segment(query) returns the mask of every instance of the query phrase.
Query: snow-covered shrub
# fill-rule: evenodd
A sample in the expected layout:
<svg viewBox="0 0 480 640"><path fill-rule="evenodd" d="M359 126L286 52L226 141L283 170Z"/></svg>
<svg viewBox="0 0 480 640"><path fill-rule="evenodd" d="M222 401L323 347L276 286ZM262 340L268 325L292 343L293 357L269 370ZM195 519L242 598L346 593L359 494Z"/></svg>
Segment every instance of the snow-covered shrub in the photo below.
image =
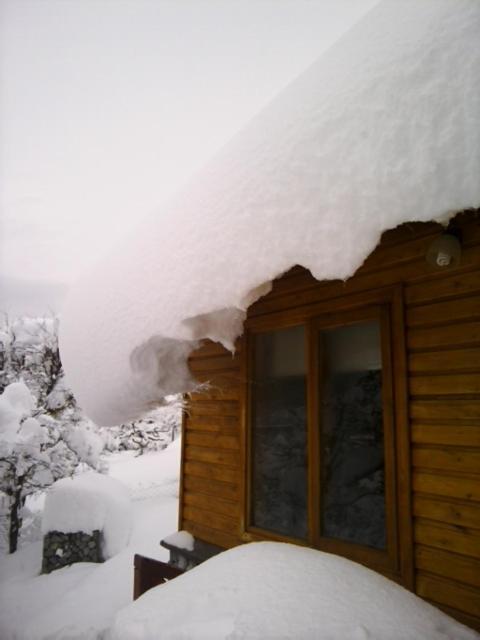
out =
<svg viewBox="0 0 480 640"><path fill-rule="evenodd" d="M24 382L20 381L9 384L0 396L0 491L2 495L2 517L8 524L3 523L2 531L8 535L8 549L11 554L16 550L22 522L22 511L27 497L51 485L55 480L73 474L80 463L100 468L98 457L103 447L101 440L88 429L88 425L72 426L43 413L43 408L38 408L35 398Z"/></svg>
<svg viewBox="0 0 480 640"><path fill-rule="evenodd" d="M99 455L105 447L105 439L98 428L81 413L70 390L65 382L58 349L58 320L54 318L29 318L23 317L12 320L5 317L0 322L0 517L0 550L7 545L11 553L17 548L26 498L44 489L57 479L71 475L83 466L100 469Z"/></svg>
<svg viewBox="0 0 480 640"><path fill-rule="evenodd" d="M1 321L0 332L0 393L9 384L22 378L35 397L38 403L42 405L62 374L62 368L58 348L58 319L53 317L43 318L36 318L22 317L11 320L5 315Z"/></svg>
<svg viewBox="0 0 480 640"><path fill-rule="evenodd" d="M17 548L22 522L26 498L46 488L55 481L89 467L103 472L99 456L103 451L134 450L140 454L165 448L180 432L182 404L180 395L167 399L166 404L132 423L109 429L100 429L84 416L65 380L58 350L58 321L54 318L19 318L12 320L0 318L0 421L0 549L7 547L12 553ZM36 524L30 517L28 523L30 528Z"/></svg>
<svg viewBox="0 0 480 640"><path fill-rule="evenodd" d="M114 429L110 429L104 428L102 434L104 445L104 451L109 453L118 452L120 444L119 438L117 434Z"/></svg>
<svg viewBox="0 0 480 640"><path fill-rule="evenodd" d="M0 489L3 495L2 506L2 515L6 515L9 521L8 536L10 553L16 550L19 531L21 526L21 510L28 494L51 483L54 479L50 469L48 456L42 450L48 438L46 430L42 428L40 422L33 414L37 403L24 382L16 382L7 386L0 397Z"/></svg>
<svg viewBox="0 0 480 640"><path fill-rule="evenodd" d="M118 450L136 450L140 456L147 451L157 451L163 449L179 435L181 427L182 399L180 395L167 397L166 404L149 412L139 419L121 426L105 429L116 441Z"/></svg>

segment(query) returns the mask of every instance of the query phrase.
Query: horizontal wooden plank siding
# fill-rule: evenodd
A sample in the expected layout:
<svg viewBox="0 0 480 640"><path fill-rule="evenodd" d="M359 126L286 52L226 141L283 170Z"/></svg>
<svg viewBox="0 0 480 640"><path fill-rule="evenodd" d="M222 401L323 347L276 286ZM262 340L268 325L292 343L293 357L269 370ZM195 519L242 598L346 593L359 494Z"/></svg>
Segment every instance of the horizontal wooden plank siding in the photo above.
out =
<svg viewBox="0 0 480 640"><path fill-rule="evenodd" d="M480 392L480 376L476 373L455 373L457 374L411 376L409 382L409 388L411 396L451 396L478 395Z"/></svg>
<svg viewBox="0 0 480 640"><path fill-rule="evenodd" d="M417 543L457 553L475 558L480 558L480 539L478 535L478 530L456 525L451 525L423 519L417 517L415 520L415 538ZM438 567L436 572L441 575L442 567Z"/></svg>
<svg viewBox="0 0 480 640"><path fill-rule="evenodd" d="M236 518L220 514L210 509L199 508L184 504L184 517L189 520L196 522L201 525L209 527L220 532L235 533L238 528L238 522Z"/></svg>
<svg viewBox="0 0 480 640"><path fill-rule="evenodd" d="M223 430L219 430L213 433L209 431L197 430L193 430L186 434L186 444L212 448L221 450L224 449L236 451L238 452L239 448L239 440L238 435L231 435Z"/></svg>
<svg viewBox="0 0 480 640"><path fill-rule="evenodd" d="M476 235L469 249L469 270L464 263L460 271L442 274L430 282L412 281L405 286L411 428L413 476L413 510L417 593L435 604L447 606L464 623L480 628L480 288L480 269L476 267L480 248Z"/></svg>
<svg viewBox="0 0 480 640"><path fill-rule="evenodd" d="M480 561L472 558L423 545L417 543L416 548L415 557L417 569L425 571L434 574L438 571L437 567L441 565L443 576L457 581L461 579L462 584L470 585L474 587L480 587Z"/></svg>
<svg viewBox="0 0 480 640"><path fill-rule="evenodd" d="M184 459L184 474L186 478L190 476L204 478L208 480L216 480L233 484L238 483L238 472L237 468L230 468L224 465L219 465L202 462L192 462L185 458Z"/></svg>
<svg viewBox="0 0 480 640"><path fill-rule="evenodd" d="M448 523L463 528L480 529L480 504L470 501L463 501L456 499L435 496L424 494L416 493L413 502L413 512L415 516L423 517L437 522Z"/></svg>
<svg viewBox="0 0 480 640"><path fill-rule="evenodd" d="M247 325L254 331L285 323L303 322L307 317L328 315L331 300L353 307L364 305L370 292L400 285L404 308L409 426L414 547L415 589L418 594L471 626L480 629L480 214L467 212L459 215L455 221L462 233L462 255L459 265L437 271L425 262L425 254L430 244L441 232L440 225L413 223L385 233L381 243L353 277L346 281L316 281L307 270L297 266L274 282L271 293L258 300L248 311ZM245 346L240 338L234 356L220 345L208 342L190 357L190 369L202 386L190 399L184 426L183 479L180 526L206 541L226 548L241 543L242 503L242 476L241 425L246 374L241 367Z"/></svg>
<svg viewBox="0 0 480 640"><path fill-rule="evenodd" d="M189 505L198 509L201 509L221 515L223 515L238 519L239 505L235 502L228 499L223 499L217 496L216 500L212 501L211 496L200 493L196 491L192 491L184 493L184 504Z"/></svg>
<svg viewBox="0 0 480 640"><path fill-rule="evenodd" d="M410 402L410 417L414 420L445 420L458 423L476 421L480 420L480 398L468 398L464 399L456 397L447 399L438 398L430 399L418 399L412 398Z"/></svg>
<svg viewBox="0 0 480 640"><path fill-rule="evenodd" d="M407 308L406 319L407 323L410 328L421 327L432 327L439 324L467 321L480 318L480 311L477 296L472 296L443 302L436 302L419 306Z"/></svg>
<svg viewBox="0 0 480 640"><path fill-rule="evenodd" d="M192 374L202 385L199 390L190 396L184 422L184 443L182 467L183 489L180 499L180 528L186 529L202 540L227 549L239 543L240 501L240 400L243 382L240 377L241 347L239 342L234 356L220 345L208 342L190 357L189 364Z"/></svg>
<svg viewBox="0 0 480 640"><path fill-rule="evenodd" d="M201 524L194 520L190 520L185 517L182 520L182 527L196 537L205 541L216 541L213 543L225 549L227 549L239 545L238 535L235 533L228 533Z"/></svg>
<svg viewBox="0 0 480 640"><path fill-rule="evenodd" d="M440 373L444 374L462 372L469 373L478 371L478 365L480 361L480 347L464 349L451 349L440 351L434 351L415 353L410 353L408 360L410 373L414 375L427 373L431 374Z"/></svg>
<svg viewBox="0 0 480 640"><path fill-rule="evenodd" d="M436 277L420 283L412 284L406 292L406 301L408 305L415 305L428 304L447 299L451 299L462 300L466 297L472 296L477 297L480 292L480 284L478 278L478 247L475 247L470 254L474 256L473 265L474 269L465 272L463 268L453 275L449 276L442 273Z"/></svg>
<svg viewBox="0 0 480 640"><path fill-rule="evenodd" d="M446 605L455 609L463 613L470 614L471 617L465 619L466 623L470 622L473 625L478 625L478 613L480 610L480 589L452 580L441 578L434 574L430 574L419 570L417 581L417 594L428 599L434 604ZM461 616L457 616L462 620Z"/></svg>
<svg viewBox="0 0 480 640"><path fill-rule="evenodd" d="M409 351L428 350L437 350L440 348L462 347L467 345L476 345L480 344L480 321L476 320L471 322L465 322L426 328L413 328L408 331L408 345ZM480 274L476 277L480 277Z"/></svg>
<svg viewBox="0 0 480 640"><path fill-rule="evenodd" d="M480 447L480 424L460 424L442 423L438 421L432 424L412 423L412 441L418 443L423 443L442 444L463 446Z"/></svg>
<svg viewBox="0 0 480 640"><path fill-rule="evenodd" d="M476 474L455 474L444 471L436 471L417 469L414 468L412 475L413 480L412 485L415 492L419 492L477 502L480 502L480 486Z"/></svg>
<svg viewBox="0 0 480 640"><path fill-rule="evenodd" d="M413 453L412 457L414 466L428 469L449 470L459 472L477 473L480 468L480 450L472 447L444 446L434 446L418 445L413 447Z"/></svg>

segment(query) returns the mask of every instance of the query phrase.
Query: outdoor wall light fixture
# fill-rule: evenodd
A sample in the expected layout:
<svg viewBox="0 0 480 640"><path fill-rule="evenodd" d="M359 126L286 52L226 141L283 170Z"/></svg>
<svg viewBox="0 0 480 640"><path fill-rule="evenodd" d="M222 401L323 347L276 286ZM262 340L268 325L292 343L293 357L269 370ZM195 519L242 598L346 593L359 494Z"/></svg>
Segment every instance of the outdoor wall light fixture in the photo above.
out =
<svg viewBox="0 0 480 640"><path fill-rule="evenodd" d="M461 257L461 235L459 230L452 228L446 228L448 229L444 232L432 242L427 251L426 258L427 263L439 269L458 265Z"/></svg>

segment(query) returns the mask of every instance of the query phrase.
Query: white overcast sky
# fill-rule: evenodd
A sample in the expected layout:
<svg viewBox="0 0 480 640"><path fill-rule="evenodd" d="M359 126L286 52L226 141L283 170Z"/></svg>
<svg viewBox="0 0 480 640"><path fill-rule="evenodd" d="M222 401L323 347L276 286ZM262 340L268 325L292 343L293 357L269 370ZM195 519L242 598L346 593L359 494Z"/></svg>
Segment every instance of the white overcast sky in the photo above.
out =
<svg viewBox="0 0 480 640"><path fill-rule="evenodd" d="M0 283L4 283L3 309L25 284L31 297L36 287L41 306L42 291L56 283L68 283L120 240L140 218L158 208L176 189L263 106L378 1L367 0L0 0Z"/></svg>

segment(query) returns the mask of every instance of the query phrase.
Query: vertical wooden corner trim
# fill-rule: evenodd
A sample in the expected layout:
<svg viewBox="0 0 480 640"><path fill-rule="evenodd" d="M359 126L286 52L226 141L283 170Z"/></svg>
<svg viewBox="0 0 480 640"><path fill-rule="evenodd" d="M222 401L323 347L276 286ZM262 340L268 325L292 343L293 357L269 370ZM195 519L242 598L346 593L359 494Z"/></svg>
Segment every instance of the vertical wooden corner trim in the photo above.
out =
<svg viewBox="0 0 480 640"><path fill-rule="evenodd" d="M240 511L239 534L240 539L245 541L248 537L246 532L249 522L250 496L249 462L250 448L250 436L248 427L250 408L250 386L249 373L251 369L250 363L252 358L251 353L251 340L246 329L241 337L240 360L241 379L240 402L240 468L239 473Z"/></svg>
<svg viewBox="0 0 480 640"><path fill-rule="evenodd" d="M397 495L398 479L398 471L396 461L396 431L395 408L395 362L393 350L393 336L392 303L381 306L378 311L378 319L381 329L382 384L382 407L384 450L386 526L387 542L387 553L392 570L400 574L400 546L398 525L399 519Z"/></svg>
<svg viewBox="0 0 480 640"><path fill-rule="evenodd" d="M306 325L306 347L307 377L306 381L307 387L307 453L308 487L308 541L311 546L318 547L320 538L321 488L320 424L319 387L319 351L320 347L319 334L311 318Z"/></svg>
<svg viewBox="0 0 480 640"><path fill-rule="evenodd" d="M394 377L395 419L396 427L395 432L397 456L397 488L398 526L400 561L400 572L404 586L413 591L414 587L414 561L411 482L411 446L410 427L408 407L408 375L406 343L404 295L404 287L400 284L394 287L392 303L392 346L394 366Z"/></svg>
<svg viewBox="0 0 480 640"><path fill-rule="evenodd" d="M184 406L182 409L181 434L181 447L180 468L179 491L178 516L178 529L183 530L183 518L184 496L184 484L185 462L186 433L187 427L187 395L183 393L183 402Z"/></svg>

